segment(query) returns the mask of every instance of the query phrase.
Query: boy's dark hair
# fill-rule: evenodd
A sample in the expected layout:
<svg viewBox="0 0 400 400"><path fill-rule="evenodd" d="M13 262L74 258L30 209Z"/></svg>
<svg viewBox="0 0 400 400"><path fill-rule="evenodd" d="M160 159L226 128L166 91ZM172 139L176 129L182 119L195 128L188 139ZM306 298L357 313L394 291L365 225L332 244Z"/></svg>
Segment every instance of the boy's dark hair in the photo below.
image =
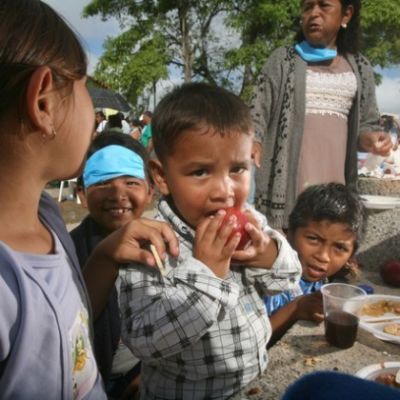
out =
<svg viewBox="0 0 400 400"><path fill-rule="evenodd" d="M63 19L47 4L38 0L0 0L0 19L1 23L0 34L0 115L5 114L11 105L17 104L20 119L24 120L26 116L25 104L24 100L27 86L32 74L38 67L47 66L51 69L54 82L57 89L64 88L71 91L73 81L83 78L86 74L87 62L85 53L77 37Z"/></svg>
<svg viewBox="0 0 400 400"><path fill-rule="evenodd" d="M353 6L353 15L351 19L346 28L341 27L338 33L336 42L337 48L339 54L344 54L348 53L355 54L359 52L361 35L360 30L360 20L361 0L340 0L343 10L349 6ZM304 34L300 28L296 35L295 42L300 42L305 40ZM301 4L302 4L304 0L301 0Z"/></svg>
<svg viewBox="0 0 400 400"><path fill-rule="evenodd" d="M121 117L119 113L111 115L108 118L108 128L122 128L122 121Z"/></svg>
<svg viewBox="0 0 400 400"><path fill-rule="evenodd" d="M327 220L333 223L341 223L349 225L349 226L356 236L354 252L365 235L366 226L365 209L361 200L357 193L352 189L338 183L328 183L311 186L304 190L298 197L295 206L289 216L289 234L293 235L298 228L305 227L312 221L318 221Z"/></svg>
<svg viewBox="0 0 400 400"><path fill-rule="evenodd" d="M187 83L175 88L162 99L154 111L152 122L152 135L155 152L162 162L166 156L172 153L178 137L186 131L201 128L202 126L212 128L221 135L234 131L250 134L252 130L252 122L248 106L237 96L222 88L203 83Z"/></svg>
<svg viewBox="0 0 400 400"><path fill-rule="evenodd" d="M153 113L151 111L147 110L143 112L143 116L144 115L148 117L151 118L153 117Z"/></svg>
<svg viewBox="0 0 400 400"><path fill-rule="evenodd" d="M137 118L130 118L129 121L132 126L136 127L140 127L142 126L141 121Z"/></svg>
<svg viewBox="0 0 400 400"><path fill-rule="evenodd" d="M118 145L124 147L133 151L141 157L144 163L145 174L148 182L153 186L153 181L150 173L149 164L149 157L148 153L141 143L134 139L129 135L113 132L105 132L95 137L91 144L87 153L87 158L99 150L105 147L112 145ZM83 181L82 176L79 177L77 182L78 186L83 186Z"/></svg>

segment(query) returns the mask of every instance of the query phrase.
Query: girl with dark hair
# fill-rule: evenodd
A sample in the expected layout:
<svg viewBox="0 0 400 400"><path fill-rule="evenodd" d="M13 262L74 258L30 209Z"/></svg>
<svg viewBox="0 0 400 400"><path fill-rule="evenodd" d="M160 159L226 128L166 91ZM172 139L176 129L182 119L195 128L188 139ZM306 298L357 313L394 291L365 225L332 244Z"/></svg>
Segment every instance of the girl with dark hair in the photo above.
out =
<svg viewBox="0 0 400 400"><path fill-rule="evenodd" d="M0 0L0 203L0 306L0 396L3 400L14 399L107 399L92 350L89 300L73 244L55 202L43 192L48 181L65 180L79 175L93 134L94 122L93 106L86 87L86 56L78 40L67 24L51 7L39 0ZM135 260L154 266L155 261L151 253L140 248L140 240L151 240L161 255L165 252L165 239L173 252L177 253L177 242L170 228L157 222L133 222L108 237L97 246L87 264L85 272L94 312L98 314L107 299L106 295L118 273L117 264ZM104 268L112 278L102 286L97 277L97 272Z"/></svg>
<svg viewBox="0 0 400 400"><path fill-rule="evenodd" d="M376 102L374 75L370 63L358 52L361 0L301 0L300 31L295 45L280 48L274 51L268 59L258 80L252 100L252 114L256 129L255 162L259 169L256 174L256 187L255 202L256 208L266 215L274 228L287 228L288 217L297 195L309 185L333 181L354 185L357 178L357 148L380 155L387 155L391 147L390 137L379 127L379 115Z"/></svg>

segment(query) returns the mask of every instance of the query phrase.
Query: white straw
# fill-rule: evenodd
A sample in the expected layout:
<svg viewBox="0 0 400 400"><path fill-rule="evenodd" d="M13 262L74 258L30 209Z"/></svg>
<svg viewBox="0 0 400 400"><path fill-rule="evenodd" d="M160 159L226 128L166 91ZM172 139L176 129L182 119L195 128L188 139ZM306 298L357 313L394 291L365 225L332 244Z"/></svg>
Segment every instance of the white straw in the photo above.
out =
<svg viewBox="0 0 400 400"><path fill-rule="evenodd" d="M150 249L155 259L156 263L157 266L160 271L161 275L164 276L166 275L166 271L164 266L158 253L156 247L152 244L150 244Z"/></svg>

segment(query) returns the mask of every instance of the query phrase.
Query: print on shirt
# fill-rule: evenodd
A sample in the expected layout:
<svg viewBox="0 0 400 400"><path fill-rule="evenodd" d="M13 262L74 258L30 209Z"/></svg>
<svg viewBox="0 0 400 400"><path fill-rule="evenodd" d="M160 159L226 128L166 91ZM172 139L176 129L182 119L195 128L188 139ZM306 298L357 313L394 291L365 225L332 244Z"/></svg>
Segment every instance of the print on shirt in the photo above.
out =
<svg viewBox="0 0 400 400"><path fill-rule="evenodd" d="M85 397L93 387L97 377L97 368L89 337L88 318L88 312L82 307L78 312L70 330L69 335L71 345L72 355L73 400L79 400Z"/></svg>

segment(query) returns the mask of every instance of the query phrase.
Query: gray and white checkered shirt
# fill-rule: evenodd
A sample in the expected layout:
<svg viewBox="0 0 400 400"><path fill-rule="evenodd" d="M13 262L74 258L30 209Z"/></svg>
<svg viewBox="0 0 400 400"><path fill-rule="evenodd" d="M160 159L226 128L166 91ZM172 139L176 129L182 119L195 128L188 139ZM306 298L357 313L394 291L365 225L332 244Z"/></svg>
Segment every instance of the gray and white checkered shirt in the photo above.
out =
<svg viewBox="0 0 400 400"><path fill-rule="evenodd" d="M297 255L283 236L269 228L264 217L258 214L264 230L278 241L279 254L271 270L232 266L227 279L220 279L205 265L192 256L193 231L174 214L165 200L160 200L158 217L170 223L177 234L180 242L180 254L178 259L170 258L165 261L167 275L163 278L158 270L142 265L131 265L120 272L121 281L120 302L123 320L122 334L124 341L138 358L142 360L141 399L225 399L241 389L265 369L267 365L266 345L271 334L271 328L262 298L266 295L293 288L300 278L301 268Z"/></svg>

